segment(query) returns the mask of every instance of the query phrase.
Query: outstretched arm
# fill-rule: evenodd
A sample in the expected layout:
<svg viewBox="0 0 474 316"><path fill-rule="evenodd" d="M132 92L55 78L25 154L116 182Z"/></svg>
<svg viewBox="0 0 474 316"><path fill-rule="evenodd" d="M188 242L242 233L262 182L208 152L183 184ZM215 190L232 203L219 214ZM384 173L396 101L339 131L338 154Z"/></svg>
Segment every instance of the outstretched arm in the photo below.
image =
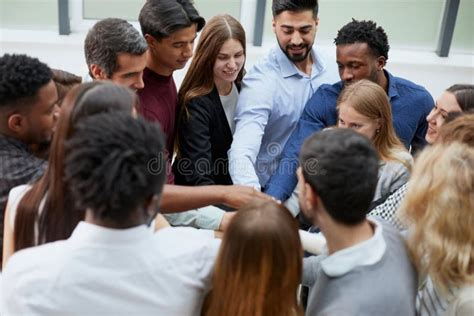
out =
<svg viewBox="0 0 474 316"><path fill-rule="evenodd" d="M233 141L230 149L228 153L229 157L229 170L233 183L251 186L260 189L259 179L255 168L258 154L260 150L263 134L273 107L273 90L268 82L272 78L262 73L262 69L254 68L245 78L242 84L242 88L237 106L235 115L236 129L233 136Z"/></svg>
<svg viewBox="0 0 474 316"><path fill-rule="evenodd" d="M256 190L251 187L238 185L220 185L198 186L193 187L187 186L169 185L165 185L161 201L160 209L162 213L166 213L179 212L198 208L210 205L224 204L234 208L239 208L253 199L257 198L272 199L269 196Z"/></svg>
<svg viewBox="0 0 474 316"><path fill-rule="evenodd" d="M337 115L336 112L336 101L337 95L328 92L324 89L319 88L307 103L295 129L288 140L282 152L278 167L266 186L264 191L279 200L285 201L290 197L297 184L296 171L299 165L298 158L301 147L306 138L312 134L326 127L336 124Z"/></svg>

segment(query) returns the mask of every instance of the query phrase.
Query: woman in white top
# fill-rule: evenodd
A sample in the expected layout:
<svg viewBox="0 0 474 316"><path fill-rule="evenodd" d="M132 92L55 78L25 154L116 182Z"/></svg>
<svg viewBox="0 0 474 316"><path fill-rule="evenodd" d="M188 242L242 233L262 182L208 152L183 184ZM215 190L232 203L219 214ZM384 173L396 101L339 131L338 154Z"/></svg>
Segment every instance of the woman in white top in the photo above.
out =
<svg viewBox="0 0 474 316"><path fill-rule="evenodd" d="M238 92L243 75L245 59L245 33L241 25L235 18L227 14L213 17L204 27L191 64L182 84L178 95L180 111L178 118L178 130L176 150L177 155L173 168L175 176L175 183L185 185L222 184L233 184L228 169L228 159L227 152L230 148L235 125L233 120L238 97Z"/></svg>
<svg viewBox="0 0 474 316"><path fill-rule="evenodd" d="M214 185L231 185L232 181L228 169L228 157L227 153L233 140L234 125L234 115L244 70L246 47L245 31L239 22L230 15L225 14L216 16L209 20L202 32L190 67L181 85L178 96L179 112L177 119L178 125L175 144L176 156L173 166L173 172L175 176L175 184L191 186ZM175 215L170 213L167 217L172 225L188 225L189 219L196 217L196 227L224 231L234 213L228 212L231 208L219 205ZM198 220L202 218L207 220Z"/></svg>

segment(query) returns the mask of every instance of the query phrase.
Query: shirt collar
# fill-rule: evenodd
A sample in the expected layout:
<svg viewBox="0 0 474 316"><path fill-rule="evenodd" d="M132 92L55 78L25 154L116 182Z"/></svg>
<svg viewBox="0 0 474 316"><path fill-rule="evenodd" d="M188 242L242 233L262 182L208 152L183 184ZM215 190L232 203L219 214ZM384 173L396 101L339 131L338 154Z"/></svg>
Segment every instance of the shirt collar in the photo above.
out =
<svg viewBox="0 0 474 316"><path fill-rule="evenodd" d="M23 142L15 138L0 134L0 142L2 145L2 147L11 146L18 148L30 154L31 154L31 151L29 146Z"/></svg>
<svg viewBox="0 0 474 316"><path fill-rule="evenodd" d="M399 95L398 91L394 78L388 71L384 69L384 72L386 76L388 83L387 81L388 91L388 96L391 101L392 99L392 98L396 97Z"/></svg>
<svg viewBox="0 0 474 316"><path fill-rule="evenodd" d="M282 50L278 45L275 49L277 61L280 67L281 73L284 79L285 78L297 75L298 76L304 76L298 69L293 62L290 61ZM325 66L322 59L316 51L313 46L311 50L311 55L313 60L311 76L311 79L323 72L325 68Z"/></svg>
<svg viewBox="0 0 474 316"><path fill-rule="evenodd" d="M363 242L347 248L337 251L321 261L321 266L325 274L331 277L338 277L343 275L360 266L373 265L381 260L386 250L386 243L383 237L383 229L380 223L374 219L368 220L374 225L375 229L374 235L369 239Z"/></svg>
<svg viewBox="0 0 474 316"><path fill-rule="evenodd" d="M107 228L97 225L81 221L74 230L69 240L72 242L81 244L90 242L98 244L119 245L123 245L126 243L137 242L150 237L154 233L145 225L140 225L132 228L122 229L115 229Z"/></svg>

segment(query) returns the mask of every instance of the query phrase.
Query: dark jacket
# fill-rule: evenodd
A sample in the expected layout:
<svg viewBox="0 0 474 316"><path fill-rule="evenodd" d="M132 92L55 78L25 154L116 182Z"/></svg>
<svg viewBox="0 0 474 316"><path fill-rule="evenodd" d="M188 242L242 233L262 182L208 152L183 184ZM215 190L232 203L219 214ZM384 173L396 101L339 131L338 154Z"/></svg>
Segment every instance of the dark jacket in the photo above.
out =
<svg viewBox="0 0 474 316"><path fill-rule="evenodd" d="M207 185L214 184L227 185L232 183L228 168L228 157L227 152L230 148L232 141L232 134L217 90L215 87L210 94L192 99L187 106L189 116L182 115L179 119L177 136L178 135L180 155L175 160L173 167L173 171L175 175L175 184L184 185Z"/></svg>

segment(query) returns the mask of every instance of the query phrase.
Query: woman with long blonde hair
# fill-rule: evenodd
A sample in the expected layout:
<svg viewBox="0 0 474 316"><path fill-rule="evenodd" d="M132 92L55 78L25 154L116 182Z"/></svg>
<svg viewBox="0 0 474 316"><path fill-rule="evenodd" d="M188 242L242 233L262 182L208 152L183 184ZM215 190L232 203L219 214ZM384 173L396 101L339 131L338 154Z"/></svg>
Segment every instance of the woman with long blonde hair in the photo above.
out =
<svg viewBox="0 0 474 316"><path fill-rule="evenodd" d="M337 127L342 128L350 128L368 137L373 143L379 155L380 160L379 179L376 191L371 209L382 202L392 193L408 181L410 166L412 162L412 158L403 145L397 136L393 127L391 107L389 100L384 90L379 85L368 80L361 80L344 88L339 97L337 102L338 120Z"/></svg>
<svg viewBox="0 0 474 316"><path fill-rule="evenodd" d="M298 232L298 224L289 211L281 205L273 201L257 200L237 212L224 235L219 254L215 266L212 291L207 297L203 310L203 315L212 316L264 316L269 315L290 316L303 315L297 301L297 290L302 274L302 248Z"/></svg>
<svg viewBox="0 0 474 316"><path fill-rule="evenodd" d="M400 210L401 215L409 226L409 234L408 245L410 253L423 281L419 295L420 314L474 315L474 148L465 143L455 142L450 144L438 144L424 150L416 160L405 199Z"/></svg>

